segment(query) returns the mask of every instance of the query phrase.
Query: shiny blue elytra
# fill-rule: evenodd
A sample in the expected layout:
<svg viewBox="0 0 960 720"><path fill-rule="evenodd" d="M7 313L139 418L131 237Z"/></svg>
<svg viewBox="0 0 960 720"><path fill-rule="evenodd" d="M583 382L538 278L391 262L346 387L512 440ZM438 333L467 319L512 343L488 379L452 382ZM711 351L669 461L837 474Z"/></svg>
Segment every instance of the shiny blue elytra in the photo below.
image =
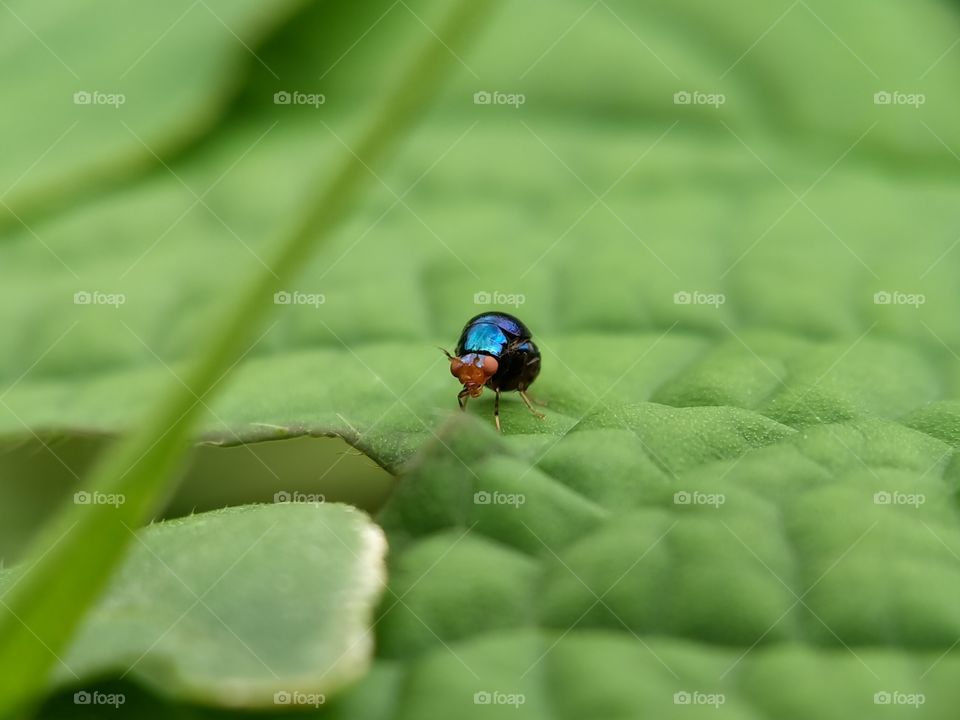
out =
<svg viewBox="0 0 960 720"><path fill-rule="evenodd" d="M544 416L534 409L526 391L540 373L541 355L533 341L531 332L519 319L506 313L486 312L471 318L464 327L453 355L444 351L451 363L451 373L464 385L458 396L460 408L465 410L467 399L479 397L485 386L495 391L494 413L496 427L500 431L499 403L501 391L517 391L531 412L539 418Z"/></svg>

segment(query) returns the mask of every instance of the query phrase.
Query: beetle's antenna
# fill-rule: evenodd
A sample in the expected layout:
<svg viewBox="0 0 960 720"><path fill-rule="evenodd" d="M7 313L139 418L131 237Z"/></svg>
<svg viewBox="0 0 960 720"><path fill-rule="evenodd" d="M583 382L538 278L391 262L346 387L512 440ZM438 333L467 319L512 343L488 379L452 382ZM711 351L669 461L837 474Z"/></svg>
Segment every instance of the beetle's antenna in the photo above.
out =
<svg viewBox="0 0 960 720"><path fill-rule="evenodd" d="M448 359L453 360L454 356L449 353L446 349L438 346L438 350L439 348L445 355Z"/></svg>

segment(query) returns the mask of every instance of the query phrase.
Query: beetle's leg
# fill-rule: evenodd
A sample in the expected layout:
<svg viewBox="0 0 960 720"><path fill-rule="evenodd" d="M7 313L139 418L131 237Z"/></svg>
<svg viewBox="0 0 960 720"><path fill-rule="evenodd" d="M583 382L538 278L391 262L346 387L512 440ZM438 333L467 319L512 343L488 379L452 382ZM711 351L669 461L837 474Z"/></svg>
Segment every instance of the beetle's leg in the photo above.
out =
<svg viewBox="0 0 960 720"><path fill-rule="evenodd" d="M457 397L460 409L463 411L465 411L467 401L469 398L469 390L465 388L459 392Z"/></svg>
<svg viewBox="0 0 960 720"><path fill-rule="evenodd" d="M500 405L500 391L498 388L495 392L494 410L495 424L498 432L502 432L500 420L499 403Z"/></svg>
<svg viewBox="0 0 960 720"><path fill-rule="evenodd" d="M527 396L526 392L521 390L519 393L520 396L530 411L533 415L540 419L544 419L545 415L534 408L531 399Z"/></svg>

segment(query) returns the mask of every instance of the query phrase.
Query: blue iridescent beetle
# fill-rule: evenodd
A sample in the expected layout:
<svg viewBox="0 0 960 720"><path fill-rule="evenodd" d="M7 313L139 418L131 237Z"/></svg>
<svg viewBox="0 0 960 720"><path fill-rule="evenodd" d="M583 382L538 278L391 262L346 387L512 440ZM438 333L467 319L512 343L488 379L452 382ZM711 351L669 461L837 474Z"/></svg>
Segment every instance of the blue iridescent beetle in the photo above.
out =
<svg viewBox="0 0 960 720"><path fill-rule="evenodd" d="M466 324L461 334L454 354L444 351L450 362L450 371L464 386L457 396L461 410L465 409L468 398L479 398L485 385L495 392L494 413L496 428L501 431L499 411L500 392L516 390L530 411L539 418L544 418L543 414L534 409L526 391L539 374L541 365L541 354L531 338L531 332L519 319L509 314L497 312L486 312L471 318Z"/></svg>

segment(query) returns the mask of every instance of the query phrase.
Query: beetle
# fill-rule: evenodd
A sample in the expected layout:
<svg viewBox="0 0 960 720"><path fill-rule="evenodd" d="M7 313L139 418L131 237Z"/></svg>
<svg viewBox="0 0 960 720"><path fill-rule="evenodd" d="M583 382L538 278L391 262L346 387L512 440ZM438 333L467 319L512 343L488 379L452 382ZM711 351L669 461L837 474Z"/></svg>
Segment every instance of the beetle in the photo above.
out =
<svg viewBox="0 0 960 720"><path fill-rule="evenodd" d="M465 410L468 399L480 397L485 386L495 392L494 414L496 429L501 432L499 405L501 392L517 391L531 413L541 419L545 416L536 410L526 391L538 376L541 366L541 353L533 341L531 332L523 322L510 314L498 312L484 312L468 320L461 333L454 354L443 350L450 362L450 373L464 385L457 397L461 410Z"/></svg>

